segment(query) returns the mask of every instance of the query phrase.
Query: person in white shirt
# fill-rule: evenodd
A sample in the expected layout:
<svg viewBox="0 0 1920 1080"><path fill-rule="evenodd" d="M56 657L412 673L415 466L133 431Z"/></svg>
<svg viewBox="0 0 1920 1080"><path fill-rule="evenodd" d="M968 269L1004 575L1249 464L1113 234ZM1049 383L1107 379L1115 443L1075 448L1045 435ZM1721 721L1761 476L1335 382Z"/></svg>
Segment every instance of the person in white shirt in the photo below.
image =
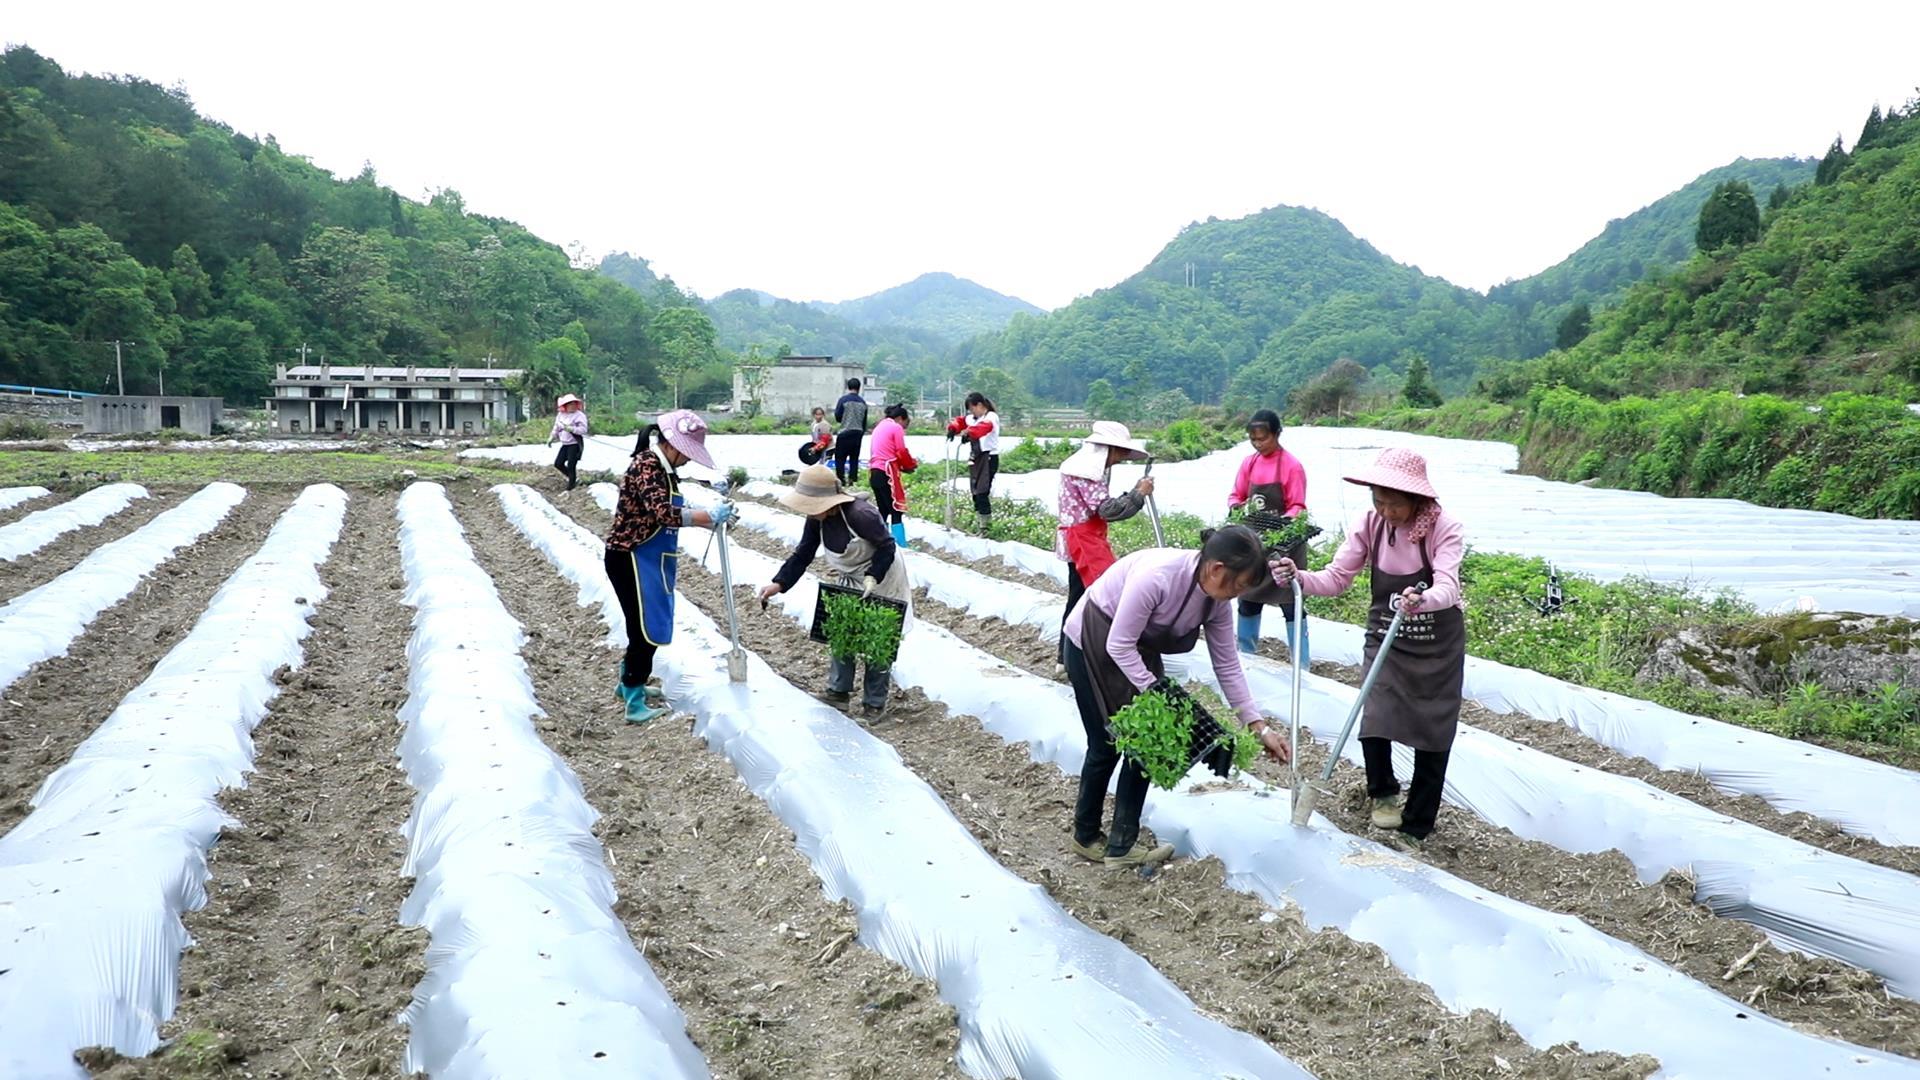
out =
<svg viewBox="0 0 1920 1080"><path fill-rule="evenodd" d="M993 479L997 475L1000 443L1000 421L992 403L982 392L969 392L965 401L966 415L954 418L948 425L948 439L958 437L973 444L969 468L970 486L980 535L988 535L992 515L991 490Z"/></svg>

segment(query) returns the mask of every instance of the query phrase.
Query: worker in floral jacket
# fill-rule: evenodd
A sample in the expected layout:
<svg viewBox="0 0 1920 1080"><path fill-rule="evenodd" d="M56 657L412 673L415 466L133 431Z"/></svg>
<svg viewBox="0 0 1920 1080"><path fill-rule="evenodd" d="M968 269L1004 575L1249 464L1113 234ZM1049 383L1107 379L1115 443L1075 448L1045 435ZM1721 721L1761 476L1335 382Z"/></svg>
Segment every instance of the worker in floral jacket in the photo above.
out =
<svg viewBox="0 0 1920 1080"><path fill-rule="evenodd" d="M1117 559L1108 540L1108 523L1137 516L1153 489L1153 479L1144 476L1133 488L1117 496L1110 495L1110 470L1117 463L1148 458L1143 442L1133 439L1126 425L1111 421L1096 421L1080 448L1061 464L1057 509L1056 555L1067 564L1067 596L1065 612L1070 613L1085 590ZM1060 662L1064 664L1064 632L1060 648Z"/></svg>

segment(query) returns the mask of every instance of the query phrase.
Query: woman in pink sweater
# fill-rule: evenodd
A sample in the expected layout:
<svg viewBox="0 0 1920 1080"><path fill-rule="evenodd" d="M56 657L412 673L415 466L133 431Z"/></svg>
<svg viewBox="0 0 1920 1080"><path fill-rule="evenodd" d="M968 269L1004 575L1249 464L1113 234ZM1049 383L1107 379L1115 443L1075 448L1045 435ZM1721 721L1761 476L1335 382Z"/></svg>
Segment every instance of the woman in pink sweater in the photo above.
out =
<svg viewBox="0 0 1920 1080"><path fill-rule="evenodd" d="M1240 465L1228 504L1230 510L1244 505L1250 513L1291 519L1306 511L1307 479L1302 463L1280 445L1281 422L1274 410L1262 409L1252 414L1246 429L1253 452ZM1309 667L1306 619L1294 611L1291 589L1269 581L1238 599L1236 639L1239 652L1254 653L1257 645L1264 606L1279 607L1286 621L1289 646L1298 645L1301 668ZM1306 545L1304 541L1285 553L1297 562L1305 562Z"/></svg>
<svg viewBox="0 0 1920 1080"><path fill-rule="evenodd" d="M1367 702L1360 730L1373 825L1423 839L1435 828L1451 746L1458 726L1466 649L1463 594L1458 576L1465 548L1463 526L1440 507L1422 456L1408 449L1384 449L1372 465L1344 479L1371 488L1374 508L1355 525L1331 564L1320 572L1300 572L1290 558L1275 563L1277 578L1288 582L1297 574L1306 595L1339 595L1349 587L1361 569L1369 567L1373 601L1367 625L1365 663L1372 663L1395 608L1403 612L1402 625ZM1394 741L1414 750L1414 767L1404 806L1390 754Z"/></svg>
<svg viewBox="0 0 1920 1080"><path fill-rule="evenodd" d="M919 464L906 447L905 431L911 419L905 407L895 404L885 407L884 417L874 430L869 452L870 486L874 496L874 505L889 524L890 532L898 546L904 548L907 543L903 516L908 506L903 474L916 470Z"/></svg>

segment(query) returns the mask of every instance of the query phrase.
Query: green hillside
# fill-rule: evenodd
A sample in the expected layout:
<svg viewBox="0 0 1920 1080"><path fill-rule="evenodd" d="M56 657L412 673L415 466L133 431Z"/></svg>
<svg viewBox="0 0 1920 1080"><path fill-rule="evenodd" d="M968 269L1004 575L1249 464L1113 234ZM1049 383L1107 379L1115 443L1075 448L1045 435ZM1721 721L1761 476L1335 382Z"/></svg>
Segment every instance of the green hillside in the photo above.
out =
<svg viewBox="0 0 1920 1080"><path fill-rule="evenodd" d="M1583 302L1595 307L1604 306L1652 271L1685 263L1696 252L1695 231L1700 208L1716 185L1729 181L1743 181L1763 201L1779 186L1792 187L1812 179L1817 162L1811 158L1740 159L1705 173L1678 190L1622 218L1610 221L1603 231L1564 260L1535 275L1490 289L1489 298L1512 307L1550 334L1573 303Z"/></svg>
<svg viewBox="0 0 1920 1080"><path fill-rule="evenodd" d="M897 326L923 331L952 343L980 334L998 331L1016 314L1041 314L1042 308L947 273L926 273L912 281L858 299L836 303L816 302L813 306L864 327Z"/></svg>
<svg viewBox="0 0 1920 1080"><path fill-rule="evenodd" d="M0 55L0 380L101 391L113 369L113 340L123 340L128 391L153 392L163 368L169 392L216 394L242 404L263 395L275 362L296 362L302 348L333 361L433 365L493 358L531 369L537 394L615 377L630 386L658 391L663 363L694 367L710 362L711 327L697 310L662 305L605 277L572 269L565 252L509 221L468 213L458 193L444 190L422 205L380 184L371 166L344 182L267 138L247 136L199 115L186 95L137 78L72 75L29 48L15 47Z"/></svg>
<svg viewBox="0 0 1920 1080"><path fill-rule="evenodd" d="M1393 261L1324 213L1297 207L1276 207L1242 219L1191 224L1142 270L1122 283L1045 316L1016 316L1003 333L975 340L961 350L964 362L1005 368L1043 398L1079 404L1099 379L1125 400L1177 389L1195 401L1246 405L1284 402L1291 391L1343 356L1369 368L1403 372L1415 357L1425 358L1444 387L1464 385L1479 357L1529 355L1544 344L1527 336L1509 310L1478 295Z"/></svg>

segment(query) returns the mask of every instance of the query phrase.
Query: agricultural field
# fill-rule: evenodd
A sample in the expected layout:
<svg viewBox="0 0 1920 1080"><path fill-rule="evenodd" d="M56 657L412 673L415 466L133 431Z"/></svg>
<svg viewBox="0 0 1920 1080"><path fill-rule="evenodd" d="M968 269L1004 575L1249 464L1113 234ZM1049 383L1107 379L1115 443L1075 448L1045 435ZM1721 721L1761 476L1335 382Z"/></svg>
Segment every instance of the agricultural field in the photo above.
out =
<svg viewBox="0 0 1920 1080"><path fill-rule="evenodd" d="M674 715L631 728L612 689L624 627L600 562L612 486L561 492L535 446L454 461L450 455L261 454L211 475L203 453L119 452L86 484L17 462L0 508L0 1068L6 1077L585 1076L874 1077L1121 1075L1364 1078L1920 1075L1920 856L1914 772L1485 664L1473 668L1439 831L1422 847L1389 844L1369 826L1359 770L1346 763L1308 828L1290 825L1289 770L1279 766L1151 794L1144 823L1180 856L1152 878L1083 863L1069 855L1067 822L1085 739L1053 651L1063 598L1050 551L910 523L915 601L888 715L865 725L820 700L825 651L807 637L814 579L762 608L746 601L798 535L763 483L733 494L742 513L727 539L748 681L731 683L719 540L683 529L677 636L657 661ZM1305 768L1318 768L1353 699L1358 646L1323 623L1296 719L1283 649L1249 662L1250 681L1270 717L1300 722ZM604 470L623 465L626 448L601 439ZM778 473L771 442L753 472Z"/></svg>

